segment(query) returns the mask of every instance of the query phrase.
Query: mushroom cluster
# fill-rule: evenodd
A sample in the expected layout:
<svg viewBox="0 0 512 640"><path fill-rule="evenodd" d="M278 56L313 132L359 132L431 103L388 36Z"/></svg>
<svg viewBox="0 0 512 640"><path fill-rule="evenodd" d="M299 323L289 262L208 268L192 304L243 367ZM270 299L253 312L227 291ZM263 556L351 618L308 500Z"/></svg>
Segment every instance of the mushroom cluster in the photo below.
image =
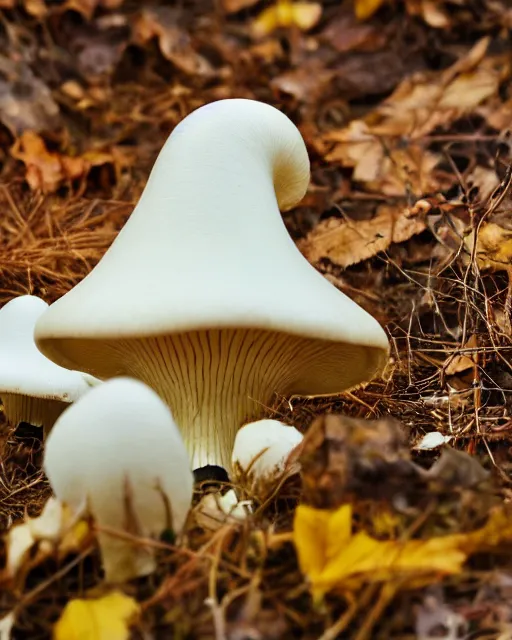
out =
<svg viewBox="0 0 512 640"><path fill-rule="evenodd" d="M369 380L382 371L388 357L388 337L375 319L331 284L306 261L289 236L280 213L298 204L309 184L309 160L304 141L295 125L279 110L257 101L229 98L200 107L177 126L161 150L139 203L107 252L88 276L51 306L31 295L12 300L0 312L0 392L6 412L14 422L24 420L53 428L46 441L44 467L55 495L76 512L94 517L107 580L115 582L150 573L156 564L149 540L168 528L180 533L192 502L193 470L215 465L255 480L289 472L303 436L293 427L260 418L274 395L334 395ZM229 492L221 506L233 517L237 497ZM107 380L84 394L98 380Z"/></svg>
<svg viewBox="0 0 512 640"><path fill-rule="evenodd" d="M375 319L337 289L307 262L290 238L279 212L299 203L309 183L309 157L299 129L282 113L268 104L243 99L227 99L198 108L175 128L159 155L139 202L111 247L87 277L55 303L37 320L35 341L43 354L60 365L106 379L121 375L145 381L170 406L184 438L194 468L215 464L230 470L232 448L237 430L244 422L257 419L275 395L333 395L368 380L381 371L388 356L388 337Z"/></svg>

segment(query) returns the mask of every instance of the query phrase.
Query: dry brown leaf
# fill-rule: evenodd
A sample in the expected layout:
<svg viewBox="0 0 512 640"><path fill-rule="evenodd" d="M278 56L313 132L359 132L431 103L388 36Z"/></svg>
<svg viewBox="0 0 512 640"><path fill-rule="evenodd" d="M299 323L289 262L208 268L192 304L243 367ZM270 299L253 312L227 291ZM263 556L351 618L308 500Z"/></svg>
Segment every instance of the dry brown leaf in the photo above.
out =
<svg viewBox="0 0 512 640"><path fill-rule="evenodd" d="M466 182L469 187L478 187L479 202L487 201L491 195L500 184L500 180L495 170L493 169L488 169L479 165L477 165L466 177Z"/></svg>
<svg viewBox="0 0 512 640"><path fill-rule="evenodd" d="M409 0L406 3L408 14L421 17L426 23L435 28L445 28L450 26L450 20L445 8L439 0Z"/></svg>
<svg viewBox="0 0 512 640"><path fill-rule="evenodd" d="M54 191L63 183L70 180L75 180L87 174L92 167L99 166L112 163L116 167L123 164L126 159L118 152L89 151L80 156L73 157L59 154L48 150L43 139L38 134L26 130L13 146L11 150L11 155L26 164L26 179L30 187L34 190L40 190L47 194Z"/></svg>
<svg viewBox="0 0 512 640"><path fill-rule="evenodd" d="M485 56L489 40L484 38L475 45L466 55L445 71L434 73L419 73L405 79L396 89L391 96L363 119L353 121L345 128L329 132L325 137L326 141L337 143L326 160L339 162L344 166L354 167L353 179L368 184L368 189L375 189L390 195L402 195L412 192L419 195L439 188L431 174L438 161L438 156L424 152L421 146L403 145L403 135L413 140L423 138L436 128L447 124L473 111L487 99L497 93L502 80L510 75L510 62L503 56Z"/></svg>
<svg viewBox="0 0 512 640"><path fill-rule="evenodd" d="M133 26L134 41L139 45L143 45L156 37L162 55L176 66L183 73L193 75L209 75L212 71L211 66L205 58L196 52L192 45L189 34L177 25L177 10L167 7L153 7L142 9Z"/></svg>
<svg viewBox="0 0 512 640"><path fill-rule="evenodd" d="M439 156L425 150L416 143L405 147L400 140L384 141L373 135L370 128L364 121L354 120L345 129L328 134L327 139L334 140L338 143L326 157L327 162L340 162L343 166L355 168L352 179L357 182L366 183L369 189L393 196L414 194L419 196L436 189L438 184L432 171L439 162Z"/></svg>
<svg viewBox="0 0 512 640"><path fill-rule="evenodd" d="M321 96L324 89L328 86L332 79L334 72L325 68L314 60L309 64L305 64L295 69L290 70L272 79L270 83L272 87L274 87L285 93L292 95L299 100L308 103L316 103Z"/></svg>
<svg viewBox="0 0 512 640"><path fill-rule="evenodd" d="M480 226L476 235L476 249L475 253L478 265L482 269L489 269L495 271L510 271L512 268L512 231L494 222L485 223ZM474 249L475 237L475 232L473 231L465 237L466 246L471 253Z"/></svg>
<svg viewBox="0 0 512 640"><path fill-rule="evenodd" d="M360 20L365 20L369 18L381 7L385 0L355 0L355 11L356 17Z"/></svg>
<svg viewBox="0 0 512 640"><path fill-rule="evenodd" d="M475 367L477 360L477 352L473 353L452 355L444 362L444 372L449 376L464 372ZM476 334L473 334L462 347L464 349L472 349L478 347L478 338Z"/></svg>
<svg viewBox="0 0 512 640"><path fill-rule="evenodd" d="M488 125L499 131L508 130L510 127L512 120L512 98L502 103L498 96L495 100L489 101L484 105L480 106L477 110L478 115L485 119Z"/></svg>
<svg viewBox="0 0 512 640"><path fill-rule="evenodd" d="M293 2L290 0L276 0L276 4L264 10L252 23L252 32L254 37L264 37L279 28L286 28L295 27L303 31L307 31L316 25L320 18L322 13L322 7L319 3L313 2Z"/></svg>
<svg viewBox="0 0 512 640"><path fill-rule="evenodd" d="M377 26L371 23L367 23L363 24L357 21L352 12L345 13L341 11L339 17L330 20L320 35L321 40L327 42L339 52L343 53L351 51L362 51L366 52L377 51L382 54L382 50L387 42L389 36L381 26Z"/></svg>
<svg viewBox="0 0 512 640"><path fill-rule="evenodd" d="M347 267L367 259L386 249L394 242L404 242L414 235L420 233L426 229L425 221L417 217L408 217L408 210L399 209L383 204L372 219L359 221L349 221L342 219L331 218L321 222L315 228L299 245L302 252L310 262L315 263L321 259L326 258L342 267Z"/></svg>

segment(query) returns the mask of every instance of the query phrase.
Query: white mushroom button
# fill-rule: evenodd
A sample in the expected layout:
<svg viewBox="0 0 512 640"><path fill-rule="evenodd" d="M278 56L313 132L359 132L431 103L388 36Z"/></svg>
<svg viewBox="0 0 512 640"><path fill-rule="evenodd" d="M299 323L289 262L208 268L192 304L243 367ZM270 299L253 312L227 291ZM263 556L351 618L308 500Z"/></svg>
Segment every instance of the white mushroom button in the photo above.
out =
<svg viewBox="0 0 512 640"><path fill-rule="evenodd" d="M245 99L228 99L209 104L192 113L176 127L160 153L138 204L111 247L88 276L49 308L36 324L36 343L43 353L60 365L85 371L102 378L128 374L152 386L173 410L195 467L218 464L229 470L232 447L237 430L243 422L257 419L276 393L282 396L335 394L371 379L383 369L388 357L388 338L376 320L331 284L305 260L288 233L279 211L295 206L306 192L309 180L309 161L305 144L297 128L284 114L267 104Z"/></svg>
<svg viewBox="0 0 512 640"><path fill-rule="evenodd" d="M187 517L193 495L193 476L186 450L170 410L154 391L139 381L127 378L115 378L95 388L64 412L49 435L44 454L44 468L56 497L77 513L84 509L96 522L106 581L115 583L151 573L155 567L154 550L142 540L159 536L166 528L180 533ZM132 540L116 536L114 532L131 533Z"/></svg>
<svg viewBox="0 0 512 640"><path fill-rule="evenodd" d="M232 465L237 475L243 475L256 481L277 477L285 471L287 462L291 453L303 441L303 436L296 428L275 420L268 419L258 421L244 425L236 434L232 456Z"/></svg>
<svg viewBox="0 0 512 640"><path fill-rule="evenodd" d="M36 426L42 426L48 431L62 411L100 381L87 374L69 370L59 366L44 356L37 348L34 341L34 329L37 319L48 309L48 304L37 296L26 295L12 299L0 309L0 393L6 418L15 427L21 422L26 422Z"/></svg>

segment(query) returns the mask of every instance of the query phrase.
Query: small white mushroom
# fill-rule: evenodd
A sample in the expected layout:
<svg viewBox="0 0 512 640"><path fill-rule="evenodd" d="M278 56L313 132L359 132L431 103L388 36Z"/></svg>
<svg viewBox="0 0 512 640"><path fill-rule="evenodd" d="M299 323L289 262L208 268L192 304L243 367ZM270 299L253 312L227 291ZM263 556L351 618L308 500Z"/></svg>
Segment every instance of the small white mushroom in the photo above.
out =
<svg viewBox="0 0 512 640"><path fill-rule="evenodd" d="M296 428L275 420L269 419L254 422L244 425L236 434L232 456L232 465L236 475L242 475L256 482L277 477L286 470L288 460L292 451L302 442L303 436Z"/></svg>
<svg viewBox="0 0 512 640"><path fill-rule="evenodd" d="M155 566L154 554L150 545L142 543L140 539L159 536L166 528L178 533L183 529L191 503L193 491L193 475L183 441L169 409L154 391L141 382L127 378L115 378L95 388L65 411L57 421L47 440L44 458L44 468L56 497L76 512L83 509L94 518L99 530L98 536L107 582L120 582L153 572ZM116 536L112 531L128 533L139 538L135 541Z"/></svg>
<svg viewBox="0 0 512 640"><path fill-rule="evenodd" d="M36 347L33 335L36 322L48 307L47 303L35 296L27 295L12 299L0 309L0 393L6 418L15 427L21 422L26 422L36 426L43 426L46 432L52 427L56 419L69 404L77 399L100 381L87 374L66 369L57 365L43 355Z"/></svg>
<svg viewBox="0 0 512 640"><path fill-rule="evenodd" d="M36 343L45 355L65 367L82 370L104 379L119 375L134 376L154 388L172 409L196 468L214 464L228 469L236 431L243 422L257 419L274 396L335 394L372 379L387 363L389 344L385 332L374 318L331 284L303 257L288 233L279 211L293 208L305 195L309 181L309 160L305 144L297 127L282 113L271 106L253 100L235 99L213 102L195 111L176 127L159 154L140 201L108 251L87 277L52 305L36 326Z"/></svg>

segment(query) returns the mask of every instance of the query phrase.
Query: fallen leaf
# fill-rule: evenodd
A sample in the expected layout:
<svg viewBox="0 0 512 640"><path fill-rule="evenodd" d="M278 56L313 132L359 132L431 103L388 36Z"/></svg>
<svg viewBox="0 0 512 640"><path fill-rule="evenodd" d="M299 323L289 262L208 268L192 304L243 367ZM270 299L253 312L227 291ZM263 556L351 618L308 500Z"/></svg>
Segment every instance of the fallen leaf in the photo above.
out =
<svg viewBox="0 0 512 640"><path fill-rule="evenodd" d="M25 131L11 148L11 155L26 164L26 179L30 187L34 190L40 190L47 194L53 192L64 182L77 179L87 175L91 168L108 164L112 164L116 170L124 165L128 158L121 153L115 150L111 152L95 151L91 150L79 156L73 157L49 151L46 146L44 140L35 132Z"/></svg>
<svg viewBox="0 0 512 640"><path fill-rule="evenodd" d="M506 271L512 268L512 230L506 228L494 222L488 222L480 225L476 234L474 230L465 237L465 243L470 253L475 249L475 254L478 264L481 269L487 269L495 271ZM476 236L476 247L474 246Z"/></svg>
<svg viewBox="0 0 512 640"><path fill-rule="evenodd" d="M185 74L198 75L208 75L213 71L208 61L193 48L189 34L178 25L178 14L176 10L169 7L152 7L142 9L135 21L133 27L134 40L136 44L142 45L156 37L162 55Z"/></svg>
<svg viewBox="0 0 512 640"><path fill-rule="evenodd" d="M408 217L408 210L382 205L377 211L376 215L370 220L348 221L344 219L330 218L319 223L298 245L301 251L311 263L316 263L321 259L326 258L344 268L369 258L389 248L392 243L403 242L426 229L426 223L420 217Z"/></svg>
<svg viewBox="0 0 512 640"><path fill-rule="evenodd" d="M478 190L479 202L485 202L488 200L500 183L499 177L494 169L490 169L477 165L466 177L466 182L469 189L476 187Z"/></svg>
<svg viewBox="0 0 512 640"><path fill-rule="evenodd" d="M411 15L421 17L426 23L435 28L445 28L450 26L450 20L447 13L439 0L409 0L406 4L408 13Z"/></svg>
<svg viewBox="0 0 512 640"><path fill-rule="evenodd" d="M32 559L32 564L36 564L58 549L61 555L79 549L89 530L85 521L76 523L69 510L54 498L50 498L45 505L41 514L35 518L26 518L24 523L13 526L5 536L7 555L6 572L9 577L15 576L23 566L34 546L38 544L38 551L36 559Z"/></svg>
<svg viewBox="0 0 512 640"><path fill-rule="evenodd" d="M313 2L293 2L290 0L277 0L275 5L264 10L260 14L252 23L252 32L255 37L264 37L279 28L286 28L295 27L303 31L307 31L317 24L322 14L322 7L319 3Z"/></svg>
<svg viewBox="0 0 512 640"><path fill-rule="evenodd" d="M468 370L474 368L477 361L477 352L472 353L450 355L444 363L444 368L445 374L451 376ZM478 346L478 336L474 333L461 348L466 349L476 349Z"/></svg>
<svg viewBox="0 0 512 640"><path fill-rule="evenodd" d="M377 582L396 582L396 586L401 589L413 588L438 581L441 576L459 573L468 557L478 551L489 550L502 542L512 540L512 517L503 509L494 510L485 526L471 533L434 537L424 540L376 540L363 531L353 533L352 506L347 504L334 511L319 510L300 504L295 513L293 536L301 570L308 579L314 600L319 601L327 593L334 590L358 590L365 584Z"/></svg>
<svg viewBox="0 0 512 640"><path fill-rule="evenodd" d="M326 156L327 161L338 162L347 167L354 167L352 179L357 182L366 183L368 189L394 196L417 194L418 196L436 189L438 184L432 172L438 163L441 156L425 150L417 142L405 146L401 140L382 139L380 134L374 135L371 128L363 121L354 120L343 130L332 132L326 136L328 141L336 141L337 145Z"/></svg>
<svg viewBox="0 0 512 640"><path fill-rule="evenodd" d="M128 640L130 636L129 628L140 613L140 605L132 598L118 591L116 591L97 599L75 599L68 602L63 611L61 616L54 626L53 640Z"/></svg>
<svg viewBox="0 0 512 640"><path fill-rule="evenodd" d="M355 11L356 17L360 20L365 20L369 18L381 7L385 0L355 0Z"/></svg>
<svg viewBox="0 0 512 640"><path fill-rule="evenodd" d="M326 160L354 168L353 180L367 183L367 188L391 195L406 195L411 192L420 195L438 190L435 177L431 175L439 160L439 156L424 150L419 141L434 130L473 112L498 92L501 82L510 76L511 67L510 60L505 56L485 56L489 41L485 37L448 69L437 72L420 72L407 76L389 97L362 119L354 120L343 128L325 133L325 142L335 143Z"/></svg>

